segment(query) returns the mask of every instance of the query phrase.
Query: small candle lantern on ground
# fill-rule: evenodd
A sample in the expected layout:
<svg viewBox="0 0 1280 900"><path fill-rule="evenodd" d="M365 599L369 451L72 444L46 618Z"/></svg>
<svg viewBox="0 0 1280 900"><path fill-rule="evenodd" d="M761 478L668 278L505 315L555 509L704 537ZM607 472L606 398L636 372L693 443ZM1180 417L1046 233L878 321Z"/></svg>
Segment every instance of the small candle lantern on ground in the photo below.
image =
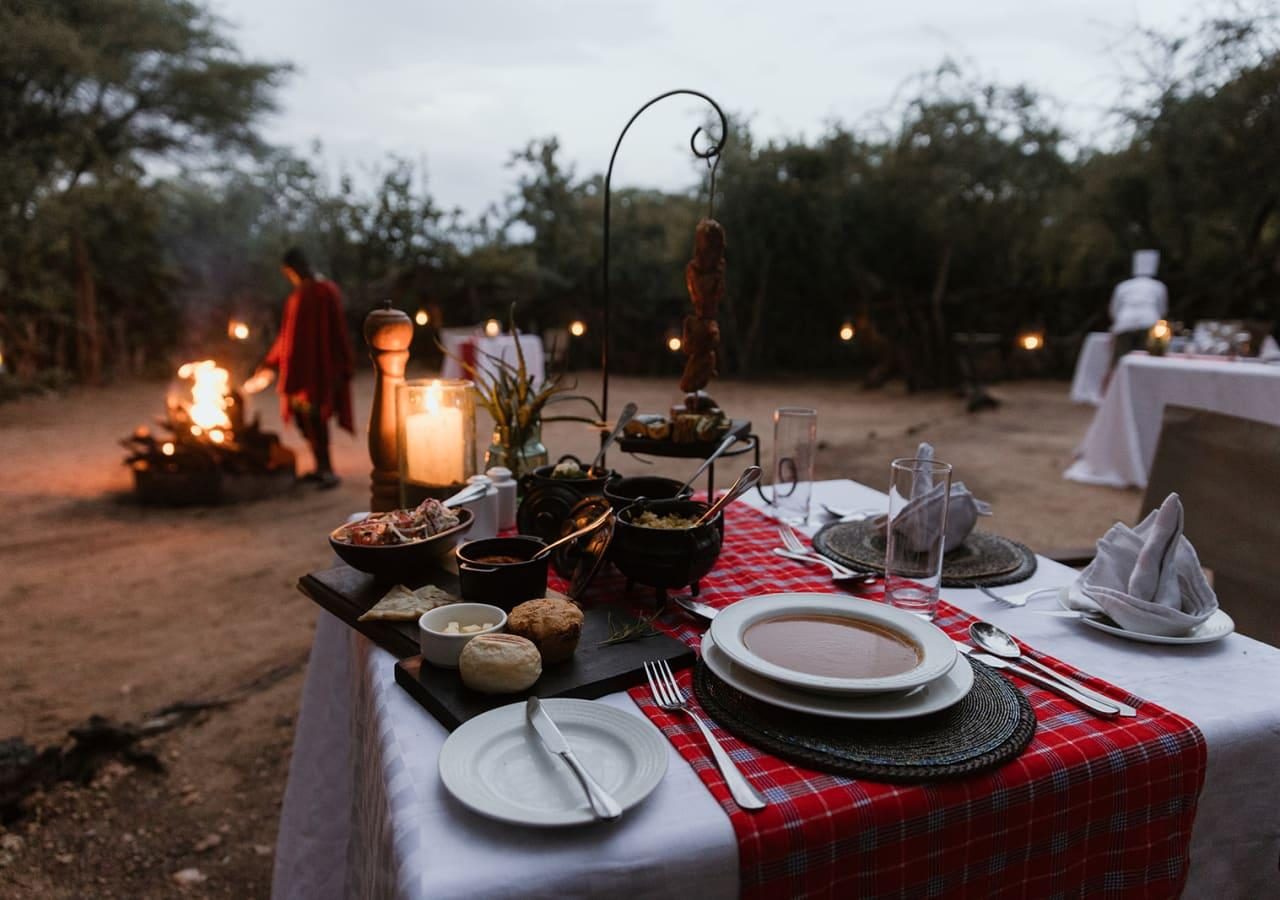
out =
<svg viewBox="0 0 1280 900"><path fill-rule="evenodd" d="M475 444L475 410L472 383L466 380L417 379L406 381L397 386L397 439L402 506L415 506L427 497L444 497L465 485L467 478L476 473Z"/></svg>

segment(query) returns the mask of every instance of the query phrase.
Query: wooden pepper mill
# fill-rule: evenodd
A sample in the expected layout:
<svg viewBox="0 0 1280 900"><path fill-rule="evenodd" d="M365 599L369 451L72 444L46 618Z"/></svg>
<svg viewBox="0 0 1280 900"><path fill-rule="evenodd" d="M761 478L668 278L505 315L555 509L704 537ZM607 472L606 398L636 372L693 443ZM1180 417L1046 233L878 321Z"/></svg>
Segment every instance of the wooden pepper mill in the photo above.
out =
<svg viewBox="0 0 1280 900"><path fill-rule="evenodd" d="M403 381L414 329L412 321L404 312L392 308L390 300L386 300L381 307L369 312L362 329L375 368L375 384L368 431L368 447L372 464L370 506L371 512L382 512L400 507L399 464L397 445L397 423L396 386Z"/></svg>

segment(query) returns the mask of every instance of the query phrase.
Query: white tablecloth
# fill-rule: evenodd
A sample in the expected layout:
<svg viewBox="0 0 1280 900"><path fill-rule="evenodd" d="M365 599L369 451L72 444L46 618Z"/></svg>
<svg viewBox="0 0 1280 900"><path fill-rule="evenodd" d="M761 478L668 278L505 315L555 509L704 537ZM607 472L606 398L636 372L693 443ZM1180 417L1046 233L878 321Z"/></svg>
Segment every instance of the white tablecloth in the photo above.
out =
<svg viewBox="0 0 1280 900"><path fill-rule="evenodd" d="M1078 458L1065 473L1066 478L1086 483L1123 487L1133 485L1145 488L1156 450L1165 406L1169 404L1218 412L1280 425L1280 366L1247 360L1210 360L1128 354L1118 363L1105 396L1078 451Z"/></svg>
<svg viewBox="0 0 1280 900"><path fill-rule="evenodd" d="M471 341L475 347L475 365L483 370L494 367L490 357L496 357L518 368L518 359L515 339L510 335L488 337L482 334L452 331L443 331L440 336L442 344L451 355L446 355L442 367L441 377L447 379L458 379L467 377L457 358L463 356L463 345ZM545 381L545 357L542 339L538 336L522 334L520 338L520 346L524 354L526 367L536 385Z"/></svg>
<svg viewBox="0 0 1280 900"><path fill-rule="evenodd" d="M1073 402L1097 405L1102 401L1106 377L1111 365L1113 346L1113 336L1108 332L1095 332L1087 335L1082 345L1073 376L1070 397Z"/></svg>
<svg viewBox="0 0 1280 900"><path fill-rule="evenodd" d="M393 657L322 612L306 683L277 844L273 896L279 898L400 897L404 898L617 896L626 898L688 896L706 900L737 895L737 844L726 814L672 747L668 774L653 795L616 825L559 831L522 829L485 820L461 808L442 789L435 765L446 731L393 682ZM1191 873L1185 897L1276 897L1280 854L1280 651L1237 634L1212 645L1172 648L1130 642L1099 633L1069 620L1006 607L974 590L944 589L944 598L1074 665L1106 678L1193 720L1207 737L1208 767L1193 833ZM814 500L856 508L884 505L885 495L851 481L817 483ZM1074 573L1043 558L1035 578L1016 589L1063 584ZM602 701L643 716L624 693L617 693Z"/></svg>

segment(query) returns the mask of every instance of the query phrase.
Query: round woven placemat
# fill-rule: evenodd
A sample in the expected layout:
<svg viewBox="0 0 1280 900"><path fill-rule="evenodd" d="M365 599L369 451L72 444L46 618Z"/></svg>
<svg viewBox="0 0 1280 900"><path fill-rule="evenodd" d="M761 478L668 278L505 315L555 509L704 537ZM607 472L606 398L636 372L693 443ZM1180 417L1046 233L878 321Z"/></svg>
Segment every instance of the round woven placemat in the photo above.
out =
<svg viewBox="0 0 1280 900"><path fill-rule="evenodd" d="M964 657L955 664L973 666L976 681L967 697L948 709L925 716L893 721L848 721L801 714L771 706L746 695L721 680L699 659L693 676L694 689L702 706L718 723L744 741L797 764L832 773L889 782L906 783L965 776L1000 765L1017 756L1029 743L1036 729L1036 718L1025 696L987 666Z"/></svg>
<svg viewBox="0 0 1280 900"><path fill-rule="evenodd" d="M1037 563L1035 553L1021 543L989 532L973 531L959 547L943 556L942 585L948 587L1000 586L1014 584L1030 578L1036 571ZM813 546L819 552L847 566L879 573L884 571L885 537L871 521L835 523L823 527L813 538Z"/></svg>

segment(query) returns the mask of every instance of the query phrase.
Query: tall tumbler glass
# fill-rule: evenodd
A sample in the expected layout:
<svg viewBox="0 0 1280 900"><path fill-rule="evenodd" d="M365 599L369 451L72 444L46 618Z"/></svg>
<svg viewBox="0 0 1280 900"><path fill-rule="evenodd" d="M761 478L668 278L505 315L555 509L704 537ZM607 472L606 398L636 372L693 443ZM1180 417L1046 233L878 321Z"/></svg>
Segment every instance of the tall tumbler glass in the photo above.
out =
<svg viewBox="0 0 1280 900"><path fill-rule="evenodd" d="M803 525L808 522L817 442L817 411L811 408L783 407L774 410L774 507L777 518L792 525Z"/></svg>
<svg viewBox="0 0 1280 900"><path fill-rule="evenodd" d="M885 598L892 605L931 620L935 616L938 602L952 472L952 465L928 459L902 458L891 461L885 576Z"/></svg>

